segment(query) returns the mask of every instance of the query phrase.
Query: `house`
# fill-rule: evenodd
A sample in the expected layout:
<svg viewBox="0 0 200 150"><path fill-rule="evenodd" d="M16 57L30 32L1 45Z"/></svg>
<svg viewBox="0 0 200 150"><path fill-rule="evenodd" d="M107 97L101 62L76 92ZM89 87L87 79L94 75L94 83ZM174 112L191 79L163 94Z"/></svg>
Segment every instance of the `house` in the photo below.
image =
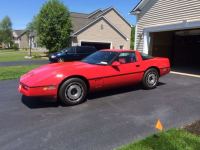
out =
<svg viewBox="0 0 200 150"><path fill-rule="evenodd" d="M130 47L131 25L122 16L115 8L111 7L108 8L103 10L99 9L91 13L87 14L83 13L71 12L70 15L72 22L71 45L72 46L94 46L98 49L108 49L112 48L121 49L130 49ZM37 44L36 40L37 36L35 32L34 32L30 34L32 36L28 36L27 31L25 30L14 30L13 33L13 37L14 43L16 43L17 44L19 48L29 48L30 46L30 40L31 42L32 48L37 48Z"/></svg>
<svg viewBox="0 0 200 150"><path fill-rule="evenodd" d="M130 49L130 45L131 25L122 16L115 8L111 7L103 10L100 9L93 12L89 14L80 13L72 12L70 14L72 22L73 27L73 31L71 35L71 42L72 46L80 45L85 46L90 46L90 45L94 46L98 49L108 49L112 48L121 49Z"/></svg>
<svg viewBox="0 0 200 150"><path fill-rule="evenodd" d="M172 65L177 66L183 66L195 67L195 66L199 68L200 64L200 58L199 60L200 52L200 0L142 0L132 9L131 14L136 16L135 48L143 52L155 56L169 57Z"/></svg>
<svg viewBox="0 0 200 150"><path fill-rule="evenodd" d="M34 32L29 33L31 34L27 34L27 30L13 30L13 41L16 45L17 43L18 48L23 49L25 49L30 48L30 44L31 45L31 49L32 48L37 48L36 35L36 33Z"/></svg>

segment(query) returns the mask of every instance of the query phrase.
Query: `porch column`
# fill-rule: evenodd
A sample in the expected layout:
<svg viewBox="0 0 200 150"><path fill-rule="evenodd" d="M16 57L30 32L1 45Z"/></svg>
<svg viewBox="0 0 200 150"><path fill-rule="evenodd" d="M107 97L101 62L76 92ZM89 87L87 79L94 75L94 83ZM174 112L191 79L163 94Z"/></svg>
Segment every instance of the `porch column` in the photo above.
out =
<svg viewBox="0 0 200 150"><path fill-rule="evenodd" d="M150 38L149 32L146 32L145 30L144 35L144 40L143 53L148 54L149 54Z"/></svg>

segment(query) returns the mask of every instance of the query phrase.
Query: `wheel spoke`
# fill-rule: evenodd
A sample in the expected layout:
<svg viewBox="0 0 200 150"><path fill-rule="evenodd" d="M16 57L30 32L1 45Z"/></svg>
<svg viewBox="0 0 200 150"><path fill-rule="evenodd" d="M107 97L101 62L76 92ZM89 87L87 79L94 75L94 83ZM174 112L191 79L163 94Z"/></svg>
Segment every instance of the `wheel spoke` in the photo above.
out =
<svg viewBox="0 0 200 150"><path fill-rule="evenodd" d="M158 81L157 75L154 73L152 72L148 74L147 79L147 83L151 86L155 86L157 83L157 79Z"/></svg>
<svg viewBox="0 0 200 150"><path fill-rule="evenodd" d="M69 85L68 85L65 91L65 95L69 100L74 102L79 100L82 96L83 94L83 90L82 86L78 83L73 83Z"/></svg>

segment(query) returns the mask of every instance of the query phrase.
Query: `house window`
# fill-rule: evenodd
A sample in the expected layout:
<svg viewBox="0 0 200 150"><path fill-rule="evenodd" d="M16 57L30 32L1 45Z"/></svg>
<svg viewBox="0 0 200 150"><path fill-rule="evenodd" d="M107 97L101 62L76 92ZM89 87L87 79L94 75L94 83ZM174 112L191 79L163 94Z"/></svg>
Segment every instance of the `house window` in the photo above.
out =
<svg viewBox="0 0 200 150"><path fill-rule="evenodd" d="M105 29L104 28L104 25L102 23L101 25L101 30Z"/></svg>
<svg viewBox="0 0 200 150"><path fill-rule="evenodd" d="M124 45L120 45L120 49L124 49Z"/></svg>

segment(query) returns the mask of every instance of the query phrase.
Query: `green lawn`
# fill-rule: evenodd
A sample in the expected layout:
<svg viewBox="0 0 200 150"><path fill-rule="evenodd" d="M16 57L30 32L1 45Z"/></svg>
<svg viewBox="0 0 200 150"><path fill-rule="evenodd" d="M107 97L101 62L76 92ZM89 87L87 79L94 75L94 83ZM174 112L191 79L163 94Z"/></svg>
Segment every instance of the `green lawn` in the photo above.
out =
<svg viewBox="0 0 200 150"><path fill-rule="evenodd" d="M5 80L16 79L20 77L22 75L35 68L39 67L39 65L31 65L27 66L14 66L4 67L0 67L0 80Z"/></svg>
<svg viewBox="0 0 200 150"><path fill-rule="evenodd" d="M118 149L119 150L200 150L200 137L192 134L184 130L176 129L171 129L171 130L148 137L143 140L127 145L124 146Z"/></svg>
<svg viewBox="0 0 200 150"><path fill-rule="evenodd" d="M19 51L13 50L0 50L0 62L16 61L26 60L28 60L23 57L28 56L28 51L22 50L17 50ZM32 55L34 56L38 56L42 54L43 54L45 53L37 52L33 52ZM35 57L37 58L33 58L36 59L42 59L39 57Z"/></svg>

